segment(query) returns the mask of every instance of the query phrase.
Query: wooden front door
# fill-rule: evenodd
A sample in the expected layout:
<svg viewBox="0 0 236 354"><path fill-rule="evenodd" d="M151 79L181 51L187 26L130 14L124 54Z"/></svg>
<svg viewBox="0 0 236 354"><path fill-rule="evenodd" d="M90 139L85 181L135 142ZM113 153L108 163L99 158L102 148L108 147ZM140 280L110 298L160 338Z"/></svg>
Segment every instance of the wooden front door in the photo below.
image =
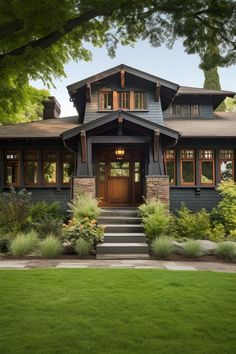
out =
<svg viewBox="0 0 236 354"><path fill-rule="evenodd" d="M101 205L117 206L136 205L142 202L142 179L144 160L144 150L142 149L126 148L124 157L120 160L116 158L114 151L116 149L112 148L100 149L97 150L97 195L100 200Z"/></svg>

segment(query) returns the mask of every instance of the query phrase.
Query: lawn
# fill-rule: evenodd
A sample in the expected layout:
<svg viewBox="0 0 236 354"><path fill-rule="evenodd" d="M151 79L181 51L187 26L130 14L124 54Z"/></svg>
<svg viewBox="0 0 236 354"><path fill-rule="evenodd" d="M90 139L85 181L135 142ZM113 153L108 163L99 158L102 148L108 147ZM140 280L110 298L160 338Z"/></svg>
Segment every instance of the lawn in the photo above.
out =
<svg viewBox="0 0 236 354"><path fill-rule="evenodd" d="M0 353L29 354L75 354L122 354L159 354L207 354L236 354L236 274L201 272L175 272L151 269L147 270L141 269L51 269L49 270L18 270L0 271Z"/></svg>

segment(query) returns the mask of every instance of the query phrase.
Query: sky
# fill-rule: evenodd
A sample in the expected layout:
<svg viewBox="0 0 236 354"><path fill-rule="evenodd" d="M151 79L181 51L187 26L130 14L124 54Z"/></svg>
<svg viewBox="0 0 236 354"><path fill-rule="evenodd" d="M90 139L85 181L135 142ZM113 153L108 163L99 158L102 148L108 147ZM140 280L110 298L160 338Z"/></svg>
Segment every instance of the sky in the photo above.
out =
<svg viewBox="0 0 236 354"><path fill-rule="evenodd" d="M80 61L78 62L70 61L65 67L66 78L54 81L55 88L50 88L50 94L56 97L61 106L61 116L68 116L77 114L72 102L69 101L69 97L66 86L73 83L122 63L157 76L164 79L171 81L183 86L203 87L204 78L203 73L199 68L200 58L196 55L189 55L185 52L181 41L176 42L172 50L165 47L152 48L147 41L137 42L135 47L126 46L126 47L119 46L117 50L116 56L113 60L108 56L105 48L99 48L89 47L92 52L92 61L88 62ZM236 91L236 65L227 68L219 69L220 80L222 89ZM43 84L39 81L30 83L37 88L43 88Z"/></svg>

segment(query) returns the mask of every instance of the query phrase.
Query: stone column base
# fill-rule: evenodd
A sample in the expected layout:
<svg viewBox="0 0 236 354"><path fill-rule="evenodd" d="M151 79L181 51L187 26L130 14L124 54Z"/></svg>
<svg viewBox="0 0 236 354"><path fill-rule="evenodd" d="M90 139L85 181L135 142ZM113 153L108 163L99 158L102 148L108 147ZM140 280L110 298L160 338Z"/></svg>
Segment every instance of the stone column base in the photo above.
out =
<svg viewBox="0 0 236 354"><path fill-rule="evenodd" d="M74 177L73 180L73 191L72 196L73 200L79 193L85 194L93 198L97 197L96 196L96 184L95 177L85 177L79 176L81 177Z"/></svg>
<svg viewBox="0 0 236 354"><path fill-rule="evenodd" d="M146 176L146 198L149 199L154 198L160 200L161 202L169 204L170 200L169 181L169 176L161 175L157 175L153 176Z"/></svg>

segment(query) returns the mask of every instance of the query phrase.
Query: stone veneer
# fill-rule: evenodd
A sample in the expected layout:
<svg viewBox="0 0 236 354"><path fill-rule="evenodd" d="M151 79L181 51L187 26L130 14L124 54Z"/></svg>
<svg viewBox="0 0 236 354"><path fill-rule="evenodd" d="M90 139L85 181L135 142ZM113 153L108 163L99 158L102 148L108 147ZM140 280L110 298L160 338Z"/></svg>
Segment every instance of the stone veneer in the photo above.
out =
<svg viewBox="0 0 236 354"><path fill-rule="evenodd" d="M158 199L162 202L169 204L170 200L169 181L169 176L163 175L156 175L152 176L146 176L146 197L147 199L154 198Z"/></svg>
<svg viewBox="0 0 236 354"><path fill-rule="evenodd" d="M85 194L94 198L95 198L96 194L96 184L95 177L83 177L79 176L81 177L74 177L73 180L73 198L79 193L85 193Z"/></svg>

